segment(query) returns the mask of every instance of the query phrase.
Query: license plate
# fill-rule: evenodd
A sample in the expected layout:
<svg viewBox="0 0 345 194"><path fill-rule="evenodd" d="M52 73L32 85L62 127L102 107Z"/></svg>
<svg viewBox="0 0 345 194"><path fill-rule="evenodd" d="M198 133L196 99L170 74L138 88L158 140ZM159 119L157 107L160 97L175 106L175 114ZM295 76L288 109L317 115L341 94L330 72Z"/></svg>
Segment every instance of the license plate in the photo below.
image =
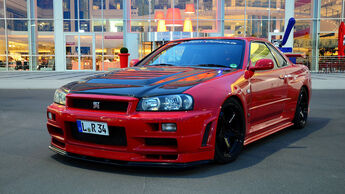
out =
<svg viewBox="0 0 345 194"><path fill-rule="evenodd" d="M108 128L107 123L101 122L88 121L82 120L77 120L78 131L82 133L94 134L99 135L109 136L109 132Z"/></svg>

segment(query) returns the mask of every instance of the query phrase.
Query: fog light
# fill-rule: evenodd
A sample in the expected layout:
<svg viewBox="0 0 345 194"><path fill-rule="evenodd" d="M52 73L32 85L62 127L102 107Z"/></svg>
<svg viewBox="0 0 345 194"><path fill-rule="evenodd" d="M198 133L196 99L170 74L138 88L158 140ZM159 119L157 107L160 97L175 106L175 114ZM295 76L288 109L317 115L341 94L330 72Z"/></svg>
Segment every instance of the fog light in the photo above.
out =
<svg viewBox="0 0 345 194"><path fill-rule="evenodd" d="M48 112L48 119L53 120L53 116L51 112Z"/></svg>
<svg viewBox="0 0 345 194"><path fill-rule="evenodd" d="M176 130L176 124L174 123L162 123L162 131L173 132L177 131Z"/></svg>

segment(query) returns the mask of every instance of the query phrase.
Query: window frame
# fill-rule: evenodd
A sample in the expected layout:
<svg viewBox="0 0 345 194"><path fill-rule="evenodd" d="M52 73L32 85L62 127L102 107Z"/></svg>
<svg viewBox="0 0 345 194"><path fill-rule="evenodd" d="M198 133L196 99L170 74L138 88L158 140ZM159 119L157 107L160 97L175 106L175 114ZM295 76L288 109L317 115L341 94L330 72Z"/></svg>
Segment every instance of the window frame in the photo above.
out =
<svg viewBox="0 0 345 194"><path fill-rule="evenodd" d="M271 52L275 59L277 63L277 67L279 68L283 68L289 66L289 64L285 58L284 55L283 57L279 50L272 45L267 43L268 47L271 51ZM280 65L278 60L277 58L279 57L275 56L275 55L273 51L271 50L275 50L275 51L283 60L284 61L282 65Z"/></svg>

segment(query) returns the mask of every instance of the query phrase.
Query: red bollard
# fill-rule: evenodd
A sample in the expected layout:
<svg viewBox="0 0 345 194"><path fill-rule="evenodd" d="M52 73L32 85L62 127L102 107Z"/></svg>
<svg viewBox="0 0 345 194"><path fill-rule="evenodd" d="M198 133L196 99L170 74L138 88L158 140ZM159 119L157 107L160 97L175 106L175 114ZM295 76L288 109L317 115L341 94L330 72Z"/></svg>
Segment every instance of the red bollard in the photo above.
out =
<svg viewBox="0 0 345 194"><path fill-rule="evenodd" d="M120 62L120 68L127 68L128 66L128 58L130 54L128 53L119 53L118 56L119 54Z"/></svg>

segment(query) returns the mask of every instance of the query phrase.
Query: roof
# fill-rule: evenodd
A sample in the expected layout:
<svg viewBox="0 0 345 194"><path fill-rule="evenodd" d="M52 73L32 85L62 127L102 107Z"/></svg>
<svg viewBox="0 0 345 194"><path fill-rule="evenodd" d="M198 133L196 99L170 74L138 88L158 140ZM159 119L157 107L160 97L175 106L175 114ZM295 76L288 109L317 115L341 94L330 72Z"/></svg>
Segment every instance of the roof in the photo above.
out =
<svg viewBox="0 0 345 194"><path fill-rule="evenodd" d="M178 41L195 40L210 40L214 39L212 40L223 39L234 39L238 40L253 41L257 40L259 41L263 41L267 42L267 39L260 38L254 37L197 37L193 38L188 38L173 40L173 42Z"/></svg>

